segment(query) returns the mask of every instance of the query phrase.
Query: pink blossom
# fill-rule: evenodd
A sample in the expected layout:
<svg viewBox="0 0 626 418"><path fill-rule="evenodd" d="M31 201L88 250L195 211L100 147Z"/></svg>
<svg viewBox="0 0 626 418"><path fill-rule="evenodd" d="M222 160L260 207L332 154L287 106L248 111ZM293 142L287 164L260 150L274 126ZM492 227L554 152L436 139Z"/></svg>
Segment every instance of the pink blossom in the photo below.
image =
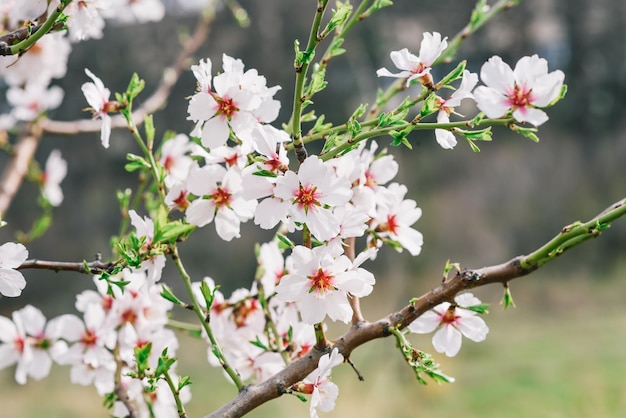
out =
<svg viewBox="0 0 626 418"><path fill-rule="evenodd" d="M478 86L474 91L477 105L489 118L499 118L511 111L514 118L519 122L527 122L537 127L549 119L545 111L538 109L548 106L559 97L563 85L564 75L562 71L558 70L548 73L548 64L546 60L535 55L524 57L519 60L513 70L497 56L493 56L482 66L480 75L482 80L487 86Z"/></svg>
<svg viewBox="0 0 626 418"><path fill-rule="evenodd" d="M274 226L288 215L289 221L292 227L297 223L306 224L314 237L321 241L328 241L340 232L340 224L330 208L347 203L352 195L349 181L338 177L334 172L331 165L324 162L316 156L311 156L301 164L298 173L287 171L284 175L277 178L274 194L275 199L266 199L260 204L255 217L255 223L259 224L264 228Z"/></svg>
<svg viewBox="0 0 626 418"><path fill-rule="evenodd" d="M386 189L380 189L381 199L380 206L373 221L372 226L376 228L379 237L390 239L400 244L402 248L407 249L411 255L415 256L420 253L423 242L423 237L420 232L411 227L421 216L422 212L413 199L403 199L407 192L406 186L397 183L393 183Z"/></svg>
<svg viewBox="0 0 626 418"><path fill-rule="evenodd" d="M353 264L344 254L337 254L337 246L328 247L320 246L312 249L302 246L295 246L291 256L292 270L282 278L276 289L277 297L284 302L296 302L304 323L313 324L323 321L326 316L335 321L339 320L346 323L351 320L352 312L348 299L349 294L359 297L364 297L371 293L375 280L373 275L363 269L353 269Z"/></svg>
<svg viewBox="0 0 626 418"><path fill-rule="evenodd" d="M28 258L28 251L22 244L9 242L0 246L0 294L9 297L16 297L20 295L26 284L25 279L21 272L14 270L18 267Z"/></svg>
<svg viewBox="0 0 626 418"><path fill-rule="evenodd" d="M44 196L52 206L59 206L63 200L63 193L60 184L67 174L67 162L62 158L59 150L53 150L47 159L44 172L42 173L43 191Z"/></svg>
<svg viewBox="0 0 626 418"><path fill-rule="evenodd" d="M37 82L31 82L22 87L11 87L6 94L7 101L13 108L11 112L16 119L24 121L33 121L47 110L56 108L61 104L64 94L63 90L57 86L48 87Z"/></svg>
<svg viewBox="0 0 626 418"><path fill-rule="evenodd" d="M454 112L454 108L460 106L462 100L468 98L473 99L472 89L474 88L478 81L478 76L474 73L465 70L459 87L449 98L445 100L438 97L440 109L437 116L437 123L450 123L449 115ZM435 129L436 140L441 147L445 149L452 149L456 146L457 142L452 132L444 129Z"/></svg>
<svg viewBox="0 0 626 418"><path fill-rule="evenodd" d="M312 394L310 402L310 418L318 418L317 409L326 412L333 411L339 390L336 384L332 383L329 379L332 368L342 363L345 358L339 353L337 348L333 348L332 353L323 355L319 360L318 366L303 382L305 386L305 392Z"/></svg>
<svg viewBox="0 0 626 418"><path fill-rule="evenodd" d="M87 69L85 69L85 73L94 81L85 83L81 87L86 99L92 110L95 117L102 119L101 136L101 141L104 148L108 148L111 129L111 118L109 115L110 112L119 111L121 104L117 102L109 100L110 94L110 90L106 88L100 79Z"/></svg>
<svg viewBox="0 0 626 418"><path fill-rule="evenodd" d="M279 103L271 98L280 87L267 88L265 78L261 76L254 70L243 71L243 63L223 54L223 73L211 79L211 64L208 59L192 70L198 81L199 91L191 97L188 108L188 119L197 123L191 135L201 137L202 144L210 149L222 146L227 142L231 130L240 141L248 148L253 140L250 135L253 129L261 123L272 122L278 115Z"/></svg>
<svg viewBox="0 0 626 418"><path fill-rule="evenodd" d="M385 68L380 68L377 72L378 77L385 76L383 77L407 78L407 86L415 79L419 79L426 87L432 87L433 80L430 74L431 66L435 61L447 47L447 37L442 39L441 34L437 32L430 33L425 31L420 47L419 57L410 53L407 48L397 51L392 51L390 54L391 59L395 66L402 71L398 73L392 73Z"/></svg>
<svg viewBox="0 0 626 418"><path fill-rule="evenodd" d="M481 301L470 293L465 293L455 297L455 304L453 305L448 302L441 303L432 310L425 313L408 326L409 330L415 333L429 333L438 328L432 340L434 348L440 353L444 353L450 357L455 356L459 352L462 342L462 335L476 342L484 341L489 330L483 319L479 317L477 313L465 308L467 307L481 304Z"/></svg>
<svg viewBox="0 0 626 418"><path fill-rule="evenodd" d="M254 212L257 202L253 200L247 200L242 197L242 183L241 176L237 168L226 169L220 165L208 165L201 168L195 164L190 170L187 185L189 192L199 197L190 204L186 212L187 221L193 225L203 226L215 220L216 230L219 236L224 240L229 241L240 236L240 223L249 220L254 216Z"/></svg>

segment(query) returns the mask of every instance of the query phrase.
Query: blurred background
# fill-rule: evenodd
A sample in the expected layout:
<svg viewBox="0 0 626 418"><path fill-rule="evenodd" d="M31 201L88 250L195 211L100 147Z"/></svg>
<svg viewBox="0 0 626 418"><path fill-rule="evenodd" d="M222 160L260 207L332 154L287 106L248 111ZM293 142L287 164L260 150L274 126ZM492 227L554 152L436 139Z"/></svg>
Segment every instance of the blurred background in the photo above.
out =
<svg viewBox="0 0 626 418"><path fill-rule="evenodd" d="M503 129L494 129L494 141L481 144L481 153L474 153L461 138L455 150L441 150L430 131L410 134L413 150L390 148L402 167L396 180L406 184L424 214L415 227L424 234L423 253L416 258L387 249L369 266L379 282L373 295L363 301L365 316L371 321L406 304L408 299L437 285L446 259L474 268L499 263L536 249L572 221L589 219L626 194L626 2L619 0L523 0L520 5L495 18L460 47L458 58L468 59L468 69L477 73L486 59L498 54L513 67L520 57L537 53L549 61L550 70L563 69L569 89L566 98L548 112L551 120L540 128L538 144ZM367 380L362 384L347 366L332 373L341 388L337 408L327 416L360 417L394 416L541 417L622 417L626 412L626 354L623 348L626 341L626 220L620 218L602 237L575 249L530 276L511 282L517 309L500 309L501 288L479 288L473 293L493 306L487 320L491 330L486 342L477 344L465 340L460 354L452 360L436 354L444 371L458 379L453 385L420 387L390 340L379 341L357 349L352 358ZM109 151L101 148L98 134L45 137L36 157L43 164L51 149L60 149L70 168L62 186L66 197L47 235L28 246L31 258L70 261L91 260L97 252L110 257L109 237L117 232L120 219L115 190L134 186L136 177L123 171L126 152L139 152L129 133L114 130ZM374 74L379 67L392 67L388 52L406 47L417 54L423 31L438 31L451 38L469 21L473 1L443 0L436 2L396 0L394 7L385 9L358 25L344 44L349 53L332 60L328 73L329 87L314 98L317 114L341 124L360 103L373 103L376 89L388 85ZM178 54L178 33L191 30L197 17L172 0L167 19L155 24L106 27L104 39L75 44L66 78L57 82L65 91L64 106L50 113L52 119L71 120L88 117L80 87L85 80L84 67L91 69L113 91L123 91L133 71L146 80L145 98L155 88L163 70ZM196 57L213 59L214 71L221 67L222 53L242 59L247 68L255 68L273 85L283 86L277 97L284 103L276 127L289 118L293 88L293 41L306 42L316 1L241 0L251 19L251 26L242 30L227 11L219 12L208 41ZM39 382L29 381L25 390L14 383L11 370L0 371L0 398L8 417L106 417L93 388L69 387L69 371L57 366L49 379ZM251 283L254 272L253 244L271 238L247 225L240 239L227 244L217 238L210 224L182 246L183 258L195 279L208 275L220 282L225 293ZM30 302L37 305L48 317L72 311L75 293L92 285L89 277L75 274L25 271L28 284L21 298L0 300L0 314L6 315ZM205 348L196 341L184 342L180 374L192 374L194 396L188 416L200 416L234 396L234 389L223 380L210 384L221 373L205 364ZM189 134L193 126L186 118L187 100L196 86L190 71L182 76L165 108L154 115L158 135L168 129ZM12 240L16 231L27 230L38 215L35 186L24 185L5 217L10 226L0 229L0 243ZM259 417L308 417L308 407L294 398L277 400L249 415ZM433 351L429 335L412 339L421 349ZM166 274L164 280L176 288L175 274ZM452 65L436 70L435 79L448 72ZM388 147L390 138L379 138L379 146Z"/></svg>

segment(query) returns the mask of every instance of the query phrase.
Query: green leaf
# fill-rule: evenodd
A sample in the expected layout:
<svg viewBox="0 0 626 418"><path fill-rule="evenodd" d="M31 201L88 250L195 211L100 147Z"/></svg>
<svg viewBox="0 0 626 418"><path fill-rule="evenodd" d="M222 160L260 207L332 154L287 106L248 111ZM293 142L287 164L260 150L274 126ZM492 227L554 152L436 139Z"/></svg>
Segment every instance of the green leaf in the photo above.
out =
<svg viewBox="0 0 626 418"><path fill-rule="evenodd" d="M343 54L347 51L346 50L340 47L343 45L344 39L343 37L337 37L333 39L329 48L328 53L330 57L335 57Z"/></svg>
<svg viewBox="0 0 626 418"><path fill-rule="evenodd" d="M217 286L212 289L209 286L205 280L204 279L201 283L200 288L201 292L206 304L206 308L210 310L213 302L214 301L215 293L218 288Z"/></svg>
<svg viewBox="0 0 626 418"><path fill-rule="evenodd" d="M465 70L466 66L466 61L464 60L459 63L455 69L454 69L449 73L441 80L439 84L443 86L447 85L456 80L461 78L464 70Z"/></svg>
<svg viewBox="0 0 626 418"><path fill-rule="evenodd" d="M513 300L511 292L508 284L507 282L504 286L504 293L502 301L499 303L504 306L502 307L506 310L510 307L516 307L514 300Z"/></svg>
<svg viewBox="0 0 626 418"><path fill-rule="evenodd" d="M536 133L539 130L535 128L527 128L514 124L509 125L509 127L512 131L517 133L532 140L533 141L538 143L540 140Z"/></svg>
<svg viewBox="0 0 626 418"><path fill-rule="evenodd" d="M150 165L148 161L146 161L143 157L130 153L127 154L127 160L130 162L125 165L125 171L131 172L142 169L149 169Z"/></svg>
<svg viewBox="0 0 626 418"><path fill-rule="evenodd" d="M301 120L303 122L309 122L315 120L316 120L315 110L313 110L309 112L302 115Z"/></svg>
<svg viewBox="0 0 626 418"><path fill-rule="evenodd" d="M265 170L260 170L253 173L253 175L254 175L262 177L268 177L273 178L277 177L277 174L271 171Z"/></svg>
<svg viewBox="0 0 626 418"><path fill-rule="evenodd" d="M248 341L251 342L249 343L264 350L268 350L268 348L265 344L261 342L258 336L257 335L256 340L252 341Z"/></svg>
<svg viewBox="0 0 626 418"><path fill-rule="evenodd" d="M148 144L148 148L152 150L152 145L154 141L155 133L155 129L153 119L153 115L147 115L144 119L144 129L146 137L146 143Z"/></svg>
<svg viewBox="0 0 626 418"><path fill-rule="evenodd" d="M144 80L140 79L137 73L133 73L131 79L127 88L126 93L130 101L134 100L141 92L145 88L145 84Z"/></svg>
<svg viewBox="0 0 626 418"><path fill-rule="evenodd" d="M376 0L373 5L372 7L376 10L378 10L382 8L392 6L393 4L394 3L390 0Z"/></svg>
<svg viewBox="0 0 626 418"><path fill-rule="evenodd" d="M315 63L311 76L311 80L308 87L307 95L311 96L321 91L326 87L328 83L325 79L325 67Z"/></svg>
<svg viewBox="0 0 626 418"><path fill-rule="evenodd" d="M286 249L292 249L295 247L295 243L285 236L285 235L279 233L275 235L278 240L279 248L282 252Z"/></svg>
<svg viewBox="0 0 626 418"><path fill-rule="evenodd" d="M484 118L486 116L484 112L481 112L469 122L468 126L473 128L474 127L480 124L481 122Z"/></svg>
<svg viewBox="0 0 626 418"><path fill-rule="evenodd" d="M132 189L128 188L124 190L117 190L116 195L117 200L120 207L121 212L124 213L128 211L131 195L132 197Z"/></svg>
<svg viewBox="0 0 626 418"><path fill-rule="evenodd" d="M440 107L438 99L435 93L433 91L423 102L422 107L420 111L419 119L423 119L425 117L438 111Z"/></svg>
<svg viewBox="0 0 626 418"><path fill-rule="evenodd" d="M410 143L407 138L408 134L412 131L412 127L407 128L401 131L395 131L395 130L390 132L390 135L393 139L391 146L395 146L404 145L409 149L412 149L412 145Z"/></svg>
<svg viewBox="0 0 626 418"><path fill-rule="evenodd" d="M152 343L148 341L148 343L142 346L134 348L135 359L136 359L137 374L140 379L144 377L146 372L149 368L148 360L150 356L152 347Z"/></svg>
<svg viewBox="0 0 626 418"><path fill-rule="evenodd" d="M304 61L304 54L299 48L300 44L298 39L294 40L294 51L295 53L294 66L297 70L301 68Z"/></svg>
<svg viewBox="0 0 626 418"><path fill-rule="evenodd" d="M490 305L486 303L481 303L481 304L469 306L467 307L461 307L471 311L475 312L479 314L487 314L489 309Z"/></svg>
<svg viewBox="0 0 626 418"><path fill-rule="evenodd" d="M179 391L184 388L184 387L192 384L190 377L191 376L181 376L179 378L177 387Z"/></svg>
<svg viewBox="0 0 626 418"><path fill-rule="evenodd" d="M314 126L313 125L312 131L315 132L332 128L333 124L331 123L324 123L325 119L325 115L320 115L317 119Z"/></svg>
<svg viewBox="0 0 626 418"><path fill-rule="evenodd" d="M163 298L175 304L180 306L184 305L184 303L174 295L172 291L167 285L163 284L162 285L162 290L160 294Z"/></svg>
<svg viewBox="0 0 626 418"><path fill-rule="evenodd" d="M480 148L473 142L470 140L466 138L468 143L470 146L472 150L472 151L477 153L480 152Z"/></svg>
<svg viewBox="0 0 626 418"><path fill-rule="evenodd" d="M167 348L165 348L159 357L157 366L153 376L158 377L168 372L172 366L176 361L176 359L167 356Z"/></svg>
<svg viewBox="0 0 626 418"><path fill-rule="evenodd" d="M158 243L174 243L177 239L188 236L196 227L190 224L186 224L179 220L170 222L165 225L161 226L157 232L154 237L153 242Z"/></svg>
<svg viewBox="0 0 626 418"><path fill-rule="evenodd" d="M492 141L492 134L491 127L480 130L472 131L468 131L457 128L453 131L460 134L470 141Z"/></svg>
<svg viewBox="0 0 626 418"><path fill-rule="evenodd" d="M352 118L348 120L348 129L352 137L354 137L358 135L362 130L361 126L358 120Z"/></svg>
<svg viewBox="0 0 626 418"><path fill-rule="evenodd" d="M476 28L481 23L485 16L485 12L489 10L489 5L487 4L487 0L479 0L476 4L475 8L473 10L471 15L469 24L472 29Z"/></svg>
<svg viewBox="0 0 626 418"><path fill-rule="evenodd" d="M352 5L348 2L341 3L343 2L337 1L337 9L332 11L332 16L329 22L323 32L326 33L330 33L338 27L343 26L346 21L350 16L352 12Z"/></svg>

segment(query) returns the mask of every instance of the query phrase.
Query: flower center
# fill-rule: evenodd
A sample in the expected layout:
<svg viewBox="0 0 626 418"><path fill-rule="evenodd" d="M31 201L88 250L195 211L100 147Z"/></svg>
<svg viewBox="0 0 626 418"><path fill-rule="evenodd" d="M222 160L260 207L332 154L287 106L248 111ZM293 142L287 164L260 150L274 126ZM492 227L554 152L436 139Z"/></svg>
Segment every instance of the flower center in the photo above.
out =
<svg viewBox="0 0 626 418"><path fill-rule="evenodd" d="M260 308L258 300L254 299L246 299L238 303L237 303L233 309L233 313L234 321L237 327L240 328L246 325L249 317Z"/></svg>
<svg viewBox="0 0 626 418"><path fill-rule="evenodd" d="M235 113L239 111L239 109L232 98L224 97L226 98L216 97L215 98L218 104L218 109L217 113L222 115L224 115L229 121Z"/></svg>
<svg viewBox="0 0 626 418"><path fill-rule="evenodd" d="M186 190L182 190L179 194L173 201L177 208L178 208L182 211L183 211L189 206L189 202L186 197L187 196L187 192Z"/></svg>
<svg viewBox="0 0 626 418"><path fill-rule="evenodd" d="M321 268L319 268L315 274L307 277L311 283L311 286L309 292L316 292L319 294L324 294L328 292L336 289L334 285L334 276L328 273Z"/></svg>
<svg viewBox="0 0 626 418"><path fill-rule="evenodd" d="M228 206L231 201L232 197L232 195L226 190L220 187L218 187L214 194L212 196L216 206L220 207L224 206Z"/></svg>
<svg viewBox="0 0 626 418"><path fill-rule="evenodd" d="M96 346L95 345L98 339L98 337L95 332L95 331L91 330L87 330L83 335L81 339L81 343L88 347Z"/></svg>
<svg viewBox="0 0 626 418"><path fill-rule="evenodd" d="M510 105L515 107L522 108L528 107L531 103L533 99L532 94L532 89L527 90L523 87L521 87L516 84L513 91L509 95L509 99Z"/></svg>
<svg viewBox="0 0 626 418"><path fill-rule="evenodd" d="M454 305L451 305L446 311L444 314L441 319L441 323L444 324L449 325L455 323L459 317L456 314Z"/></svg>
<svg viewBox="0 0 626 418"><path fill-rule="evenodd" d="M294 203L296 203L306 211L313 206L321 206L321 203L316 199L321 196L317 191L317 187L308 186L304 186L300 185L299 190L295 194L295 199Z"/></svg>

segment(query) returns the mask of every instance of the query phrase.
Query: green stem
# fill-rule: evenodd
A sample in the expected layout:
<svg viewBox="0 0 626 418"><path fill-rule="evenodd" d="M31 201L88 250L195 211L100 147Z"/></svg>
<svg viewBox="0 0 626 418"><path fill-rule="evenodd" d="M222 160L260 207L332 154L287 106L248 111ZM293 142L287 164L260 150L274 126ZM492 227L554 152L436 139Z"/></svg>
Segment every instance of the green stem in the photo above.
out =
<svg viewBox="0 0 626 418"><path fill-rule="evenodd" d="M500 13L519 4L520 0L500 0L492 6L488 6L484 0L479 0L472 14L472 19L475 15L478 19L475 21L471 21L448 42L448 47L433 64L433 66L444 63L450 62L454 59L461 44L465 40L492 19ZM488 7L487 11L477 10L484 7Z"/></svg>
<svg viewBox="0 0 626 418"><path fill-rule="evenodd" d="M128 108L128 112L124 112L124 116L126 116L128 127L144 155L148 160L152 177L158 186L159 194L163 202L165 198L165 193L156 161L153 154L139 132L138 128L132 117L132 109Z"/></svg>
<svg viewBox="0 0 626 418"><path fill-rule="evenodd" d="M314 324L314 329L316 341L316 345L315 346L318 350L322 351L326 349L328 346L328 341L325 335L323 324L324 323L321 322Z"/></svg>
<svg viewBox="0 0 626 418"><path fill-rule="evenodd" d="M41 38L46 34L51 31L64 10L73 0L62 0L59 4L37 31L27 36L27 38L9 47L10 53L13 55L21 54L25 52L30 48Z"/></svg>
<svg viewBox="0 0 626 418"><path fill-rule="evenodd" d="M292 116L292 139L295 152L299 162L301 163L306 159L307 155L306 149L302 140L302 128L301 123L302 111L305 100L304 93L304 88L307 72L314 55L315 49L319 42L318 37L318 31L329 0L318 0L317 9L310 33L306 49L302 58L296 58L295 66L296 70L296 77Z"/></svg>
<svg viewBox="0 0 626 418"><path fill-rule="evenodd" d="M191 324L181 321L170 319L168 319L167 325L172 328L173 328L185 331L194 332L200 332L202 328L201 327L197 325Z"/></svg>
<svg viewBox="0 0 626 418"><path fill-rule="evenodd" d="M534 270L553 260L567 250L589 239L598 236L604 229L608 228L611 222L620 217L626 215L626 199L622 199L604 211L596 217L585 223L577 222L563 228L559 234L547 243L532 253L522 258L520 263L520 267L528 271Z"/></svg>
<svg viewBox="0 0 626 418"><path fill-rule="evenodd" d="M174 382L171 376L167 370L162 373L166 381L175 400L176 405L179 418L186 418L187 416L184 406L180 398L180 392Z"/></svg>
<svg viewBox="0 0 626 418"><path fill-rule="evenodd" d="M238 372L229 364L224 355L223 350L219 344L213 333L209 323L206 319L204 314L199 304L194 295L191 283L191 279L185 268L179 255L178 249L176 244L171 244L171 255L175 265L182 279L188 295L191 301L192 310L198 318L211 343L212 349L220 364L229 376L239 390L243 390L244 384Z"/></svg>
<svg viewBox="0 0 626 418"><path fill-rule="evenodd" d="M393 131L400 131L410 127L414 130L423 130L446 129L468 127L472 120L465 120L456 122L442 123L422 123L414 124L407 122L403 124L375 129L370 130L359 134L324 154L320 158L325 161L335 157L347 149L362 141L375 137L386 135ZM483 119L474 126L480 126L507 125L515 121L513 118L508 118L504 119Z"/></svg>

